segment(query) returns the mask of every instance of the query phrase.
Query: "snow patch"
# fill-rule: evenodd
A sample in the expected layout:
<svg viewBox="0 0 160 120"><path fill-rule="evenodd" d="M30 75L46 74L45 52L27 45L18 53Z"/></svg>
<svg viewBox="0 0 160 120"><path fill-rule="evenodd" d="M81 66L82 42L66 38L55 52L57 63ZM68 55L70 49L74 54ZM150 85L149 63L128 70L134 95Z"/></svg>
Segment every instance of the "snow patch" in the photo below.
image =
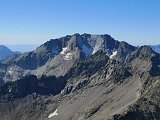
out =
<svg viewBox="0 0 160 120"><path fill-rule="evenodd" d="M67 47L61 49L63 50L59 53L62 55L64 60L70 60L72 58L73 54L74 53L68 52L67 51Z"/></svg>
<svg viewBox="0 0 160 120"><path fill-rule="evenodd" d="M63 50L59 53L61 54L65 54L66 50L67 52L67 47L61 49Z"/></svg>
<svg viewBox="0 0 160 120"><path fill-rule="evenodd" d="M116 54L117 56L117 51L116 51L111 54L113 55L110 55L110 59L114 57Z"/></svg>
<svg viewBox="0 0 160 120"><path fill-rule="evenodd" d="M71 60L73 55L74 51L69 52L71 51L67 51L67 47L61 49L63 50L59 53L62 55L62 56L64 60ZM83 54L84 53L86 57L91 56L91 55L93 51L93 49L89 47L87 47L87 46L83 44L81 49L82 49Z"/></svg>
<svg viewBox="0 0 160 120"><path fill-rule="evenodd" d="M92 55L96 53L99 49L100 48L94 47L94 51L93 49Z"/></svg>
<svg viewBox="0 0 160 120"><path fill-rule="evenodd" d="M94 49L92 53L92 55L96 53L97 50Z"/></svg>
<svg viewBox="0 0 160 120"><path fill-rule="evenodd" d="M13 71L9 70L8 72L9 74L13 74Z"/></svg>
<svg viewBox="0 0 160 120"><path fill-rule="evenodd" d="M12 90L12 89L11 87L9 90L9 94Z"/></svg>
<svg viewBox="0 0 160 120"><path fill-rule="evenodd" d="M58 112L57 108L55 111L48 116L48 118L51 118L58 115L57 110Z"/></svg>
<svg viewBox="0 0 160 120"><path fill-rule="evenodd" d="M63 56L64 60L70 60L72 58L73 54L69 52L67 54Z"/></svg>

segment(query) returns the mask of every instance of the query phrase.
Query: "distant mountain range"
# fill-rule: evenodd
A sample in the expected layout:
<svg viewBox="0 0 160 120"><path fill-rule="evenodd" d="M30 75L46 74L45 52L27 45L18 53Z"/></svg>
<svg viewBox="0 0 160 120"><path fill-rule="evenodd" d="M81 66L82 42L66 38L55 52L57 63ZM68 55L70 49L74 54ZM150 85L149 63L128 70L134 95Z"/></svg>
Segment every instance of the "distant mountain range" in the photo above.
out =
<svg viewBox="0 0 160 120"><path fill-rule="evenodd" d="M150 45L150 46L155 52L160 53L160 45Z"/></svg>
<svg viewBox="0 0 160 120"><path fill-rule="evenodd" d="M4 58L14 55L18 55L22 53L15 51L11 51L10 49L3 45L0 45L0 60L6 59Z"/></svg>
<svg viewBox="0 0 160 120"><path fill-rule="evenodd" d="M9 120L160 120L160 73L160 54L154 51L158 50L151 46L152 49L148 46L135 47L123 41L116 40L107 34L101 35L81 34L75 34L73 35L69 35L56 39L51 39L34 50L20 55L16 55L8 57L0 62L0 119Z"/></svg>

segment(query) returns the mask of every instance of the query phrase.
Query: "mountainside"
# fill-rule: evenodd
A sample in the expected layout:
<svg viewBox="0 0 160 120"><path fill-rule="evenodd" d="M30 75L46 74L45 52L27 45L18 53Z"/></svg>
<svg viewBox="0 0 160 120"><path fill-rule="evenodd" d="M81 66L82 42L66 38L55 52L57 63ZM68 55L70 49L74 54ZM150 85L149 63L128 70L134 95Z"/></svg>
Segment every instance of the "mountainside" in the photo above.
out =
<svg viewBox="0 0 160 120"><path fill-rule="evenodd" d="M75 35L70 35L57 39L52 39L49 41L40 46L35 50L30 52L28 52L16 57L8 58L2 61L2 63L8 65L7 69L2 78L6 81L14 80L18 79L27 74L34 74L40 77L40 76L45 75L50 76L54 75L58 77L58 76L62 76L65 75L74 64L77 60L86 58L97 52L99 50L101 50L111 58L116 56L116 55L120 56L116 58L122 61L121 55L125 55L124 56L129 52L134 51L136 48L124 42L120 42L116 40L115 40L110 36L106 34L107 35L99 35L81 34L83 35L77 34L73 34ZM127 49L124 50L122 49L126 46Z"/></svg>
<svg viewBox="0 0 160 120"><path fill-rule="evenodd" d="M159 95L160 91L160 54L156 53L148 46L144 46L137 48L125 42L120 42L107 35L74 34L74 35L48 41L39 47L34 51L10 58L3 61L0 65L0 72L1 78L6 80L7 82L0 87L0 119L7 120L160 120L160 99ZM17 81L10 81L14 79Z"/></svg>
<svg viewBox="0 0 160 120"><path fill-rule="evenodd" d="M20 52L14 52L12 51L8 48L6 46L0 45L0 60L6 59L5 58L13 55L20 54Z"/></svg>

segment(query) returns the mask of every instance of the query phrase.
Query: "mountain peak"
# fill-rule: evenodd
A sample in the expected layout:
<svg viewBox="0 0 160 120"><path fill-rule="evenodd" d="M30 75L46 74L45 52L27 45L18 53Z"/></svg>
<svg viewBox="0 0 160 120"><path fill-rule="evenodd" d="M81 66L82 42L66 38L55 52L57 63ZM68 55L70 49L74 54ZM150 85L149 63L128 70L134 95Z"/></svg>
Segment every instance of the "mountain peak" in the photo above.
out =
<svg viewBox="0 0 160 120"><path fill-rule="evenodd" d="M149 60L156 56L158 54L152 50L149 46L145 45L143 46L141 46L137 51L136 56L138 56L143 59Z"/></svg>
<svg viewBox="0 0 160 120"><path fill-rule="evenodd" d="M127 55L136 50L136 47L133 46L123 41L122 40L119 44L118 50L117 51L117 55L114 57L119 61L124 62L125 58L126 60Z"/></svg>
<svg viewBox="0 0 160 120"><path fill-rule="evenodd" d="M119 47L123 48L122 52L125 52L125 54L129 53L125 51L124 50L126 46L132 46L124 42L124 45L120 42L116 40L109 35L108 34L98 35L84 34L80 35L79 33L76 33L72 35L68 35L60 38L52 39L48 41L40 46L35 50L27 53L25 53L15 58L15 57L11 59L7 60L9 65L13 64L23 69L24 74L26 74L25 70L29 71L33 71L33 73L39 76L43 74L52 75L58 76L63 75L71 68L76 61L80 59L84 59L93 55L100 50L101 50L112 59L115 56L119 54L117 52ZM53 70L52 68L57 68ZM122 57L124 56L119 56ZM18 68L17 71L18 73Z"/></svg>
<svg viewBox="0 0 160 120"><path fill-rule="evenodd" d="M129 58L132 59L139 58L140 59L147 60L151 60L153 57L158 56L159 56L158 53L154 52L149 46L145 45L143 46L142 46L139 48L134 52L129 55L128 56L128 60Z"/></svg>
<svg viewBox="0 0 160 120"><path fill-rule="evenodd" d="M148 53L156 53L151 49L152 48L146 45L142 46L139 48L140 53L141 52L146 53L150 52Z"/></svg>

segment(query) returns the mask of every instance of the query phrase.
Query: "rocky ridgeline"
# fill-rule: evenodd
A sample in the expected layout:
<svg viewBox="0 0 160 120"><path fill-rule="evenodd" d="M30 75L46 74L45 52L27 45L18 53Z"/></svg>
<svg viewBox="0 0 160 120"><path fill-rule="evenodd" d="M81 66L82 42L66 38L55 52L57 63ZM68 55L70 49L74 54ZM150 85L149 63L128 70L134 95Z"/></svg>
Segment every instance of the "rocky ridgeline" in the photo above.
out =
<svg viewBox="0 0 160 120"><path fill-rule="evenodd" d="M46 120L50 119L59 120L65 119L66 120L76 120L80 119L93 120L150 120L160 120L160 107L159 103L160 99L159 95L160 89L160 55L147 46L144 46L137 48L125 42L118 42L108 35L104 35L76 34L71 36L67 36L62 38L49 41L42 45L34 51L17 56L3 61L0 66L1 79L8 77L14 78L19 77L16 81L7 81L0 89L0 119L9 120L15 119L20 120ZM51 117L50 116L56 111L56 115ZM18 74L22 72L26 74L25 78L23 74ZM9 73L5 74L6 70ZM6 109L1 109L5 106ZM30 75L34 73L36 75Z"/></svg>

